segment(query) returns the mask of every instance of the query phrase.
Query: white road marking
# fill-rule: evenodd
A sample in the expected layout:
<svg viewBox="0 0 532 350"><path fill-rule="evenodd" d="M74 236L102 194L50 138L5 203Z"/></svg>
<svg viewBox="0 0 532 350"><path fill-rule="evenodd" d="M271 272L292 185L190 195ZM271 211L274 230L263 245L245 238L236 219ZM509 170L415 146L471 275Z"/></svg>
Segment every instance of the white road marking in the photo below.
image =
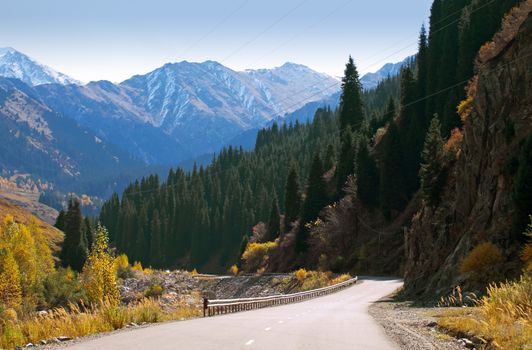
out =
<svg viewBox="0 0 532 350"><path fill-rule="evenodd" d="M245 343L245 345L249 345L253 344L255 340L253 339L249 340L249 341Z"/></svg>
<svg viewBox="0 0 532 350"><path fill-rule="evenodd" d="M271 330L271 327L267 327L263 330L267 331Z"/></svg>

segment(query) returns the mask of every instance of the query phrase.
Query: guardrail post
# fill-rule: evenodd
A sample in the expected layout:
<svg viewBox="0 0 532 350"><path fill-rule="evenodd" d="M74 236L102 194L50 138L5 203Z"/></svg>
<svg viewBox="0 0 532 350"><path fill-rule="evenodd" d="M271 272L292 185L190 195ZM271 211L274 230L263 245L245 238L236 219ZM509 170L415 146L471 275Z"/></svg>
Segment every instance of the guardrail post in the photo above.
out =
<svg viewBox="0 0 532 350"><path fill-rule="evenodd" d="M206 312L208 308L208 298L204 297L203 300L203 317L206 317Z"/></svg>

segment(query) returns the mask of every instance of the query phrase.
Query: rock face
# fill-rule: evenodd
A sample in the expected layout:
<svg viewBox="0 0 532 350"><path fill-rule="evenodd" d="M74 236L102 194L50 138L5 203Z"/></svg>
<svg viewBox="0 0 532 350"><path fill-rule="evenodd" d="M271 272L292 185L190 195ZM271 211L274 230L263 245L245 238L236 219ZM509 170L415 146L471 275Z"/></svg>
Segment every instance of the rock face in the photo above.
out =
<svg viewBox="0 0 532 350"><path fill-rule="evenodd" d="M434 208L424 206L414 217L411 228L406 237L407 263L405 267L405 290L414 295L444 294L454 285L468 285L467 276L460 276L458 271L460 263L470 250L483 241L490 241L501 247L507 260L502 272L509 276L515 272L519 246L512 220L516 207L513 197L516 176L510 165L516 162L525 139L532 134L532 66L530 62L532 51L532 6L524 4L511 25L506 25L502 32L496 35L490 49L480 53L477 75L472 81L469 89L470 105L463 129L464 138L457 159L449 170L449 174L440 204Z"/></svg>

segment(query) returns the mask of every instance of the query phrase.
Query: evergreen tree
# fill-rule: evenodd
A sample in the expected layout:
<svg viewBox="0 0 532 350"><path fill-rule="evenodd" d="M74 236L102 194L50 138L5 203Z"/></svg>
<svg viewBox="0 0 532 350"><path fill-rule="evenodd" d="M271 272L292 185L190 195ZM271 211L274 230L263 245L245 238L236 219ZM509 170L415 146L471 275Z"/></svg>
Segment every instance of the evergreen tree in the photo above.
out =
<svg viewBox="0 0 532 350"><path fill-rule="evenodd" d="M267 237L266 241L273 241L279 236L280 232L280 214L278 204L277 197L274 193L274 197L272 200L270 215L267 228Z"/></svg>
<svg viewBox="0 0 532 350"><path fill-rule="evenodd" d="M377 167L375 161L369 152L367 141L365 138L362 138L358 146L356 161L357 194L362 203L369 207L377 206L379 193L379 176Z"/></svg>
<svg viewBox="0 0 532 350"><path fill-rule="evenodd" d="M86 246L89 251L92 247L94 240L94 234L92 230L92 225L90 221L89 217L85 217L84 221L83 222L83 229L85 238Z"/></svg>
<svg viewBox="0 0 532 350"><path fill-rule="evenodd" d="M309 229L307 225L316 219L320 211L327 204L327 198L325 188L325 182L323 176L323 165L318 153L317 152L313 159L309 175L305 198L301 218L302 218L300 230L296 237L296 252L305 252L308 247L308 243Z"/></svg>
<svg viewBox="0 0 532 350"><path fill-rule="evenodd" d="M64 210L62 209L59 213L54 226L58 229L62 231L66 230L65 229L65 216L66 214Z"/></svg>
<svg viewBox="0 0 532 350"><path fill-rule="evenodd" d="M393 120L389 125L387 132L383 140L381 160L380 179L380 205L383 212L387 219L391 217L392 211L397 211L402 209L406 203L406 199L404 175L400 135L396 124Z"/></svg>
<svg viewBox="0 0 532 350"><path fill-rule="evenodd" d="M327 147L326 152L324 156L324 169L325 171L329 171L336 163L336 157L334 148L332 144L328 144Z"/></svg>
<svg viewBox="0 0 532 350"><path fill-rule="evenodd" d="M285 204L284 227L285 231L289 231L293 222L297 220L301 210L301 195L300 190L299 177L295 166L293 164L288 175L285 188Z"/></svg>
<svg viewBox="0 0 532 350"><path fill-rule="evenodd" d="M73 269L80 272L87 257L87 249L84 235L82 231L82 219L79 201L75 198L71 197L69 201L68 209L64 217L64 230L65 236L60 255L61 261L63 266L66 267L70 266Z"/></svg>
<svg viewBox="0 0 532 350"><path fill-rule="evenodd" d="M354 146L352 134L349 127L342 134L340 154L336 173L337 187L337 192L338 198L341 194L348 176L354 173Z"/></svg>
<svg viewBox="0 0 532 350"><path fill-rule="evenodd" d="M421 182L421 191L424 198L429 205L433 206L437 205L443 184L443 179L442 172L444 161L444 153L443 149L444 141L441 135L441 126L437 115L435 115L430 124L426 137L423 150L421 156L421 165L419 174Z"/></svg>
<svg viewBox="0 0 532 350"><path fill-rule="evenodd" d="M364 115L362 106L361 89L361 85L356 67L351 56L350 55L344 71L344 76L342 79L342 92L340 100L340 127L343 132L349 128L354 132L358 131L361 126L364 119Z"/></svg>

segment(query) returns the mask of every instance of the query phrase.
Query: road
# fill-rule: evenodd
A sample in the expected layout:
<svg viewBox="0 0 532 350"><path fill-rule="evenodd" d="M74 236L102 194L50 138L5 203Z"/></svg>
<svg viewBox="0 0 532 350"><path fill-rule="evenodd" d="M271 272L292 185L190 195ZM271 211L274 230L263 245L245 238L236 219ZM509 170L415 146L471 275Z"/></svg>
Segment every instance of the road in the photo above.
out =
<svg viewBox="0 0 532 350"><path fill-rule="evenodd" d="M77 343L66 348L73 350L127 349L132 350L142 349L159 350L182 349L214 349L218 350L235 349L272 349L276 350L293 349L355 349L372 350L399 349L396 345L387 338L382 329L367 312L368 306L373 302L389 294L402 285L400 280L372 278L363 278L357 284L335 293L298 303L206 318L174 322L132 330L128 330Z"/></svg>

